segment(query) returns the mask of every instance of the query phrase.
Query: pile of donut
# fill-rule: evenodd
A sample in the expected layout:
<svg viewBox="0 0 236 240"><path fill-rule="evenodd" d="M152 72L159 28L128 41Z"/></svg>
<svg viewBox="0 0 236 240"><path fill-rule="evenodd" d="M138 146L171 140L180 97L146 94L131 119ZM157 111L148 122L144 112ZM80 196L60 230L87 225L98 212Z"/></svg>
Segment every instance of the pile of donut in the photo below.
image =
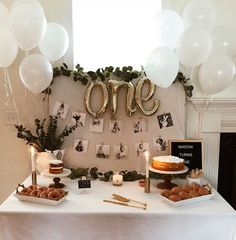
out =
<svg viewBox="0 0 236 240"><path fill-rule="evenodd" d="M211 188L207 185L202 186L197 183L194 182L190 185L178 186L174 187L170 190L168 189L164 189L161 193L161 195L169 199L170 200L175 202L188 199L206 195L211 194Z"/></svg>
<svg viewBox="0 0 236 240"><path fill-rule="evenodd" d="M26 196L35 197L39 198L52 200L57 201L61 199L67 195L67 192L62 189L50 188L46 186L43 186L31 185L27 187L24 187L20 192L19 190L18 194Z"/></svg>

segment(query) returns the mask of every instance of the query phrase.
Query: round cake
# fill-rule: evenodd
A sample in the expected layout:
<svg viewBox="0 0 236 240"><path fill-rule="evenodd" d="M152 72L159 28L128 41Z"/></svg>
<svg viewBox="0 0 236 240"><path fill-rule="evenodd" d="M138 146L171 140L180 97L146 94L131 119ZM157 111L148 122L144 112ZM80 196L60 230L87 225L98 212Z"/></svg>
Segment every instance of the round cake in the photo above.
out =
<svg viewBox="0 0 236 240"><path fill-rule="evenodd" d="M152 167L155 169L165 171L176 171L183 170L184 168L184 159L179 158L174 156L169 155L167 156L159 156L153 157L152 162Z"/></svg>
<svg viewBox="0 0 236 240"><path fill-rule="evenodd" d="M49 163L49 173L56 174L64 173L63 172L63 161L59 160L55 160L57 159L54 160L50 160Z"/></svg>

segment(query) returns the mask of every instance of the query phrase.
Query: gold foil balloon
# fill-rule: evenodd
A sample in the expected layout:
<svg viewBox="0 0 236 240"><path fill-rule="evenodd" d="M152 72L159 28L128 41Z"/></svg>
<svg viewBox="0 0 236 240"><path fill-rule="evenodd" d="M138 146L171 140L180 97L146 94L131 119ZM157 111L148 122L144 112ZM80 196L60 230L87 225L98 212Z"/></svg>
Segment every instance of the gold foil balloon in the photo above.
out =
<svg viewBox="0 0 236 240"><path fill-rule="evenodd" d="M155 90L156 86L147 78L143 78L139 80L136 87L135 99L138 106L143 113L144 114L148 116L153 115L158 109L160 105L160 101L156 99L154 101L153 106L152 108L148 110L144 108L143 103L144 102L146 102L152 98L155 92ZM149 92L148 92L147 96L143 97L142 95L142 91L144 84L145 84L147 83L149 88Z"/></svg>
<svg viewBox="0 0 236 240"><path fill-rule="evenodd" d="M109 100L109 96L108 91L106 85L102 82L96 81L98 82L92 82L87 88L85 94L85 105L86 109L91 116L95 118L97 118L101 116L106 110L106 108L108 104ZM92 110L91 103L91 93L94 87L100 87L102 91L103 101L102 106L99 111L95 112Z"/></svg>
<svg viewBox="0 0 236 240"><path fill-rule="evenodd" d="M118 106L118 93L121 87L126 87L128 92L127 95L126 101L127 113L131 117L136 110L136 108L134 105L134 100L135 90L134 86L131 82L119 81L113 79L109 79L107 85L111 87L112 103L112 107L111 112L113 116L116 114Z"/></svg>

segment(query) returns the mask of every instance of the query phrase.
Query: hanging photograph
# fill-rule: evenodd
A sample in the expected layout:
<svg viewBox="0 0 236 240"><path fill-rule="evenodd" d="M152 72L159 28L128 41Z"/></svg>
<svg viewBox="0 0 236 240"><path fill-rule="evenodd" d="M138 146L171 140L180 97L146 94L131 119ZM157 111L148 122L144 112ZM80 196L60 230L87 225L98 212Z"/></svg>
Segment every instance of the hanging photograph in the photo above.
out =
<svg viewBox="0 0 236 240"><path fill-rule="evenodd" d="M83 152L83 154L87 153L88 145L88 140L79 139L75 139L74 142L74 150L77 151L77 152L82 154Z"/></svg>
<svg viewBox="0 0 236 240"><path fill-rule="evenodd" d="M159 137L155 138L153 138L153 144L156 149L157 152L166 151L168 146L168 139L163 137L164 136L159 135Z"/></svg>
<svg viewBox="0 0 236 240"><path fill-rule="evenodd" d="M104 119L100 118L92 118L90 119L89 130L92 132L103 132L103 129Z"/></svg>
<svg viewBox="0 0 236 240"><path fill-rule="evenodd" d="M148 151L149 153L149 143L144 143L140 142L142 143L136 143L135 146L136 156L138 157L142 157L145 152Z"/></svg>
<svg viewBox="0 0 236 240"><path fill-rule="evenodd" d="M77 125L79 127L83 127L85 126L86 118L86 113L80 112L72 112L72 121L73 125Z"/></svg>
<svg viewBox="0 0 236 240"><path fill-rule="evenodd" d="M58 118L66 119L68 111L69 111L69 107L70 107L69 105L62 102L56 101L56 102L53 109L52 115L55 116L60 117Z"/></svg>
<svg viewBox="0 0 236 240"><path fill-rule="evenodd" d="M157 117L160 129L167 127L169 127L173 126L173 122L172 118L171 113L164 113L166 114L158 115Z"/></svg>
<svg viewBox="0 0 236 240"><path fill-rule="evenodd" d="M115 159L127 159L128 151L128 146L124 146L121 142L119 146L114 146L114 151Z"/></svg>
<svg viewBox="0 0 236 240"><path fill-rule="evenodd" d="M107 158L105 159L109 158L110 154L110 145L106 145L101 144L97 145L96 146L96 157L99 158Z"/></svg>
<svg viewBox="0 0 236 240"><path fill-rule="evenodd" d="M123 125L122 121L116 120L110 120L109 123L109 131L114 134L117 134L121 132Z"/></svg>
<svg viewBox="0 0 236 240"><path fill-rule="evenodd" d="M147 123L146 119L134 119L133 122L133 132L135 133L139 133L146 132L147 130Z"/></svg>

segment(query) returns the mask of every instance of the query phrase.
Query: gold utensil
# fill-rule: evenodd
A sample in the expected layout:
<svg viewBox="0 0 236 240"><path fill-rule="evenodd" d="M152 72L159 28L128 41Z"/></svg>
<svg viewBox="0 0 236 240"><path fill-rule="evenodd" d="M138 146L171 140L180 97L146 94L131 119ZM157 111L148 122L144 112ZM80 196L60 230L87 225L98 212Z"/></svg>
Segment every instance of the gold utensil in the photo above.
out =
<svg viewBox="0 0 236 240"><path fill-rule="evenodd" d="M103 202L111 203L120 205L125 206L137 208L140 208L146 210L146 206L141 207L143 206L132 205L127 203L115 201L109 200L103 200Z"/></svg>
<svg viewBox="0 0 236 240"><path fill-rule="evenodd" d="M112 197L119 201L124 202L131 202L131 201L145 206L146 208L147 204L148 203L143 203L135 200L126 198L122 196L116 194L112 194Z"/></svg>

